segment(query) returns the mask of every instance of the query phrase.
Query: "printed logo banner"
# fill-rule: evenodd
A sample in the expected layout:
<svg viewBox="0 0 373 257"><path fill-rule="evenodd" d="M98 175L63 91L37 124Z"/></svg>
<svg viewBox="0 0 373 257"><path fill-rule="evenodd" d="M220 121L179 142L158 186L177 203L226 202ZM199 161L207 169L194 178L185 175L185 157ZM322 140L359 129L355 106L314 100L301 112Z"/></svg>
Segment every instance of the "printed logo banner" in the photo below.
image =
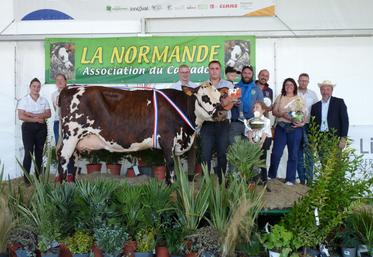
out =
<svg viewBox="0 0 373 257"><path fill-rule="evenodd" d="M165 1L159 0L155 1L141 0L136 1L122 0L108 0L104 1L100 0L57 0L59 1L51 0L14 0L15 17L17 21L26 20L67 20L71 19L78 20L126 20L146 18L190 17L257 16L275 16L275 0L229 1L220 0L210 1L203 0L199 1Z"/></svg>
<svg viewBox="0 0 373 257"><path fill-rule="evenodd" d="M87 84L109 84L172 83L178 80L178 67L182 64L188 65L191 69L191 81L200 82L208 79L208 63L212 60L219 60L222 65L222 76L226 66L231 66L240 71L244 65L251 65L255 67L255 37L251 36L194 36L190 37L150 37L100 38L80 39L76 38L51 38L45 40L45 77L48 84L54 83L55 76L59 73L64 73L70 83Z"/></svg>

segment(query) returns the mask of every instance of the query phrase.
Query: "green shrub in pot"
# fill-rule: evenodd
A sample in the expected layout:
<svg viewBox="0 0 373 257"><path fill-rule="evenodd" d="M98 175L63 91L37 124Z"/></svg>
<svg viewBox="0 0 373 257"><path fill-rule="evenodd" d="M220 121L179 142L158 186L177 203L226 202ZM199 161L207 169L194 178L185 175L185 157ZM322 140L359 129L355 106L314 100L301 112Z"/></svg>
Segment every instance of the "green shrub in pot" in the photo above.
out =
<svg viewBox="0 0 373 257"><path fill-rule="evenodd" d="M125 243L128 239L128 235L124 229L124 228L118 225L112 225L110 226L105 226L98 228L94 230L94 237L97 247L102 250L105 255L105 256L112 257L117 257L123 251L123 247Z"/></svg>

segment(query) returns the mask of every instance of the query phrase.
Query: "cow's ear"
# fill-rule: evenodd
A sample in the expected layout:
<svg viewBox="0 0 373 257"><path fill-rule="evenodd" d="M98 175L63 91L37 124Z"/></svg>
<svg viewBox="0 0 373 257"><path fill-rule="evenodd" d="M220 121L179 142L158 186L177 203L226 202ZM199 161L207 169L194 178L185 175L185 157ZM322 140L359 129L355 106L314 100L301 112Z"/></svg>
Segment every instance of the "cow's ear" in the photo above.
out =
<svg viewBox="0 0 373 257"><path fill-rule="evenodd" d="M191 88L186 86L182 86L182 90L186 95L191 96L196 92L194 88Z"/></svg>
<svg viewBox="0 0 373 257"><path fill-rule="evenodd" d="M228 87L224 87L219 89L218 89L221 94L224 95L228 95L229 89Z"/></svg>

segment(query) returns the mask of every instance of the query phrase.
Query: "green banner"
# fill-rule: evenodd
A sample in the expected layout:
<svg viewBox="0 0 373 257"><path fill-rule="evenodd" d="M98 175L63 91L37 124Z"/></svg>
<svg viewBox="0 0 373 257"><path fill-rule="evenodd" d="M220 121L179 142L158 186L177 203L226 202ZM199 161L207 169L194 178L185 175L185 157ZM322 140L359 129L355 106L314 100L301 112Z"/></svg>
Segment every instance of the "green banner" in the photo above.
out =
<svg viewBox="0 0 373 257"><path fill-rule="evenodd" d="M249 64L255 67L255 36L189 36L187 37L136 37L114 38L50 38L45 40L45 71L46 83L53 84L56 73L64 73L70 83L89 84L165 83L172 83L178 80L177 74L179 65L186 64L191 68L191 81L198 82L208 80L208 63L212 60L219 60L222 64L222 74L226 66L232 66L239 70L245 65Z"/></svg>

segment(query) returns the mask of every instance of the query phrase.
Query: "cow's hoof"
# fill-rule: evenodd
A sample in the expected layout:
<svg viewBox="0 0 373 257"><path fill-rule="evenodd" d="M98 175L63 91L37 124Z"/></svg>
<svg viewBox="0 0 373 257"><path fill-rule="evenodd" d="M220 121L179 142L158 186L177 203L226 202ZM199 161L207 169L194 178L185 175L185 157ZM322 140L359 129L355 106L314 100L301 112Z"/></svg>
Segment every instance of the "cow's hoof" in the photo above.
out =
<svg viewBox="0 0 373 257"><path fill-rule="evenodd" d="M58 174L55 178L55 183L62 183L63 180L61 176L59 175Z"/></svg>
<svg viewBox="0 0 373 257"><path fill-rule="evenodd" d="M66 178L66 181L69 183L74 183L75 181L75 179L73 175L72 174L68 174Z"/></svg>

